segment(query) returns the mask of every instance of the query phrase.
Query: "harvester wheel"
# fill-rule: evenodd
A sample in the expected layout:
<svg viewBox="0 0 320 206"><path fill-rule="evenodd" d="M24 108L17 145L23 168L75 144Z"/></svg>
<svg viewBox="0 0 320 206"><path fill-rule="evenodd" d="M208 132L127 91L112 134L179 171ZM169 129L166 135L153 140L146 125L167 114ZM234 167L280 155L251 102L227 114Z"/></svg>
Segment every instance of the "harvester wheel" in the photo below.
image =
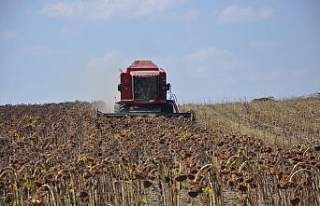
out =
<svg viewBox="0 0 320 206"><path fill-rule="evenodd" d="M166 103L163 108L162 111L162 112L171 114L175 112L174 111L173 104L169 103Z"/></svg>
<svg viewBox="0 0 320 206"><path fill-rule="evenodd" d="M125 105L120 105L119 112L121 113L123 113L127 112L127 109Z"/></svg>
<svg viewBox="0 0 320 206"><path fill-rule="evenodd" d="M114 108L114 113L126 113L128 111L127 106L119 103L115 103Z"/></svg>
<svg viewBox="0 0 320 206"><path fill-rule="evenodd" d="M121 104L117 103L115 103L114 108L114 113L120 113Z"/></svg>

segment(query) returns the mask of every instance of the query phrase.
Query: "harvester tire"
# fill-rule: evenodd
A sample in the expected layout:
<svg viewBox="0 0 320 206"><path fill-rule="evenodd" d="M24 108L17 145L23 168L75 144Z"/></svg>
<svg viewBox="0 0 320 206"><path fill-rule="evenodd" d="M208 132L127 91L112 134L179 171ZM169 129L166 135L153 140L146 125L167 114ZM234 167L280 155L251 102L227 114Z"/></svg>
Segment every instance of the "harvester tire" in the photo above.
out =
<svg viewBox="0 0 320 206"><path fill-rule="evenodd" d="M114 108L114 113L120 113L121 107L122 105L118 103L115 103Z"/></svg>
<svg viewBox="0 0 320 206"><path fill-rule="evenodd" d="M128 109L126 105L120 104L119 103L115 103L114 108L114 113L124 113L128 112Z"/></svg>
<svg viewBox="0 0 320 206"><path fill-rule="evenodd" d="M174 111L173 104L169 103L166 103L164 106L162 111L165 113L169 113L170 114L174 113Z"/></svg>
<svg viewBox="0 0 320 206"><path fill-rule="evenodd" d="M119 113L126 113L127 111L126 106L124 105L120 105L119 109Z"/></svg>

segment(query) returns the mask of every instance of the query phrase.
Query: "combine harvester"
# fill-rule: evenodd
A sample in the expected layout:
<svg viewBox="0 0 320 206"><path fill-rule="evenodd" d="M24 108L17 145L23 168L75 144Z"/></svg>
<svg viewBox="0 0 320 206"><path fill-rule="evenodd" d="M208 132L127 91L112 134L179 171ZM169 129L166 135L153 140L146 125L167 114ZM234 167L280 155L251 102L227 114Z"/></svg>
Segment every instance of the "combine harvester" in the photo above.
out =
<svg viewBox="0 0 320 206"><path fill-rule="evenodd" d="M166 72L149 60L136 60L127 68L125 72L121 72L120 77L120 84L118 85L118 89L121 98L120 101L116 102L114 108L114 113L104 113L98 112L98 114L110 117L137 116L146 116L151 115L173 117L180 117L180 116L193 119L194 114L191 112L179 113L176 96L171 93L171 85L167 81ZM167 100L168 92L170 98Z"/></svg>

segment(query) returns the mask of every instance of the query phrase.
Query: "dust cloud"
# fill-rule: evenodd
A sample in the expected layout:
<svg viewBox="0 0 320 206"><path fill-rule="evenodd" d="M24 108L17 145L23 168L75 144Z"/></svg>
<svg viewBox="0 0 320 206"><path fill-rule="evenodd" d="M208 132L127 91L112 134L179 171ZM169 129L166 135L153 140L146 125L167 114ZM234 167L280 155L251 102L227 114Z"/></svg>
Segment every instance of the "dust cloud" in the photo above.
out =
<svg viewBox="0 0 320 206"><path fill-rule="evenodd" d="M72 90L72 95L77 97L78 99L88 101L92 103L97 106L105 112L113 112L114 103L120 100L120 95L117 90L117 86L120 81L120 69L124 70L128 63L120 58L118 52L113 51L105 54L101 56L90 56L89 63L84 67L80 73L73 77L77 81L73 83ZM73 85L77 85L76 87Z"/></svg>

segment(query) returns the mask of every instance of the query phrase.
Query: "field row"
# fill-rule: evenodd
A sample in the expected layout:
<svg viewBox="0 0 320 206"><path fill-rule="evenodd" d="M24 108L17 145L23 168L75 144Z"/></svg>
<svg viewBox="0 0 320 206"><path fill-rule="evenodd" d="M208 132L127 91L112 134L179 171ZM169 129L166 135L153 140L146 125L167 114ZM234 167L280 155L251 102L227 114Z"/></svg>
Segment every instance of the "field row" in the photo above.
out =
<svg viewBox="0 0 320 206"><path fill-rule="evenodd" d="M56 104L5 106L0 106L0 143L3 145L0 150L0 205L113 205L117 206L124 205L238 205L320 205L320 148L312 147L294 146L289 149L276 145L266 144L263 140L223 127L214 127L199 117L195 122L183 118L143 117L106 118L102 116L97 117L89 103L76 102Z"/></svg>

